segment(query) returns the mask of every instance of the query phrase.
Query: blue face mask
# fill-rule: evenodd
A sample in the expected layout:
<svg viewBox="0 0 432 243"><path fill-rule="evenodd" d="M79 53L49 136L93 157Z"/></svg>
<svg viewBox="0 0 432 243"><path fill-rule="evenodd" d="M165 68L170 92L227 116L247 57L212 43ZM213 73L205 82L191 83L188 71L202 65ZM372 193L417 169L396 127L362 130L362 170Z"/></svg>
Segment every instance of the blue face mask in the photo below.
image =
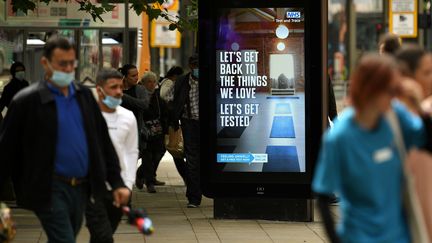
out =
<svg viewBox="0 0 432 243"><path fill-rule="evenodd" d="M25 79L25 71L19 71L15 73L15 78L21 81Z"/></svg>
<svg viewBox="0 0 432 243"><path fill-rule="evenodd" d="M51 79L53 82L55 84L60 87L66 87L70 85L73 81L75 78L75 72L67 73L59 71L54 71L52 76Z"/></svg>
<svg viewBox="0 0 432 243"><path fill-rule="evenodd" d="M112 109L116 109L122 103L122 99L120 98L114 98L116 97L106 95L104 91L101 89L100 88L101 92L105 95L105 97L102 101L108 108Z"/></svg>
<svg viewBox="0 0 432 243"><path fill-rule="evenodd" d="M193 76L197 78L199 78L199 70L200 69L196 68L194 69L193 70Z"/></svg>
<svg viewBox="0 0 432 243"><path fill-rule="evenodd" d="M51 81L57 86L63 88L68 86L72 83L75 78L75 72L67 73L59 71L53 69L51 65L49 64L50 69L54 72L53 73L51 77Z"/></svg>

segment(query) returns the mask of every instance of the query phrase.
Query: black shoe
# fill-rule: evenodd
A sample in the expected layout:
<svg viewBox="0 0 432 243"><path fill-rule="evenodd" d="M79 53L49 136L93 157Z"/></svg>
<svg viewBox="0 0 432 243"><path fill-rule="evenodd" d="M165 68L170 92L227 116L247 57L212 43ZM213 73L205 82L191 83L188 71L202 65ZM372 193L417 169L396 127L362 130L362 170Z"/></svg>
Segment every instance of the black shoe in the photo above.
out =
<svg viewBox="0 0 432 243"><path fill-rule="evenodd" d="M194 203L190 202L187 204L187 208L198 208L200 204L198 203Z"/></svg>
<svg viewBox="0 0 432 243"><path fill-rule="evenodd" d="M144 179L142 179L136 178L135 183L136 187L141 190L143 189L144 185Z"/></svg>
<svg viewBox="0 0 432 243"><path fill-rule="evenodd" d="M334 194L330 199L330 205L337 205L339 202L339 198L337 198Z"/></svg>
<svg viewBox="0 0 432 243"><path fill-rule="evenodd" d="M148 184L147 186L146 184L147 190L147 192L150 193L156 193L157 192L154 185L152 184Z"/></svg>
<svg viewBox="0 0 432 243"><path fill-rule="evenodd" d="M154 183L155 186L162 186L166 185L166 182L160 181L156 179Z"/></svg>

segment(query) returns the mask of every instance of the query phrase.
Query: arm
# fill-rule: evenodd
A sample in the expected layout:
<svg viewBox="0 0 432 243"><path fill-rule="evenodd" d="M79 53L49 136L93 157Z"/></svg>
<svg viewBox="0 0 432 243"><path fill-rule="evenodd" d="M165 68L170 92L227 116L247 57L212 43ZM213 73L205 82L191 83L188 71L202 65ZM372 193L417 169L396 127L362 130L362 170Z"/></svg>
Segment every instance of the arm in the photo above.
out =
<svg viewBox="0 0 432 243"><path fill-rule="evenodd" d="M332 82L329 77L328 82L328 95L329 93L328 100L328 111L330 119L331 120L333 121L337 116L337 107Z"/></svg>
<svg viewBox="0 0 432 243"><path fill-rule="evenodd" d="M414 146L417 147L422 147L426 144L427 140L427 131L421 117L417 115L410 112L401 102L396 102L393 104L393 108L396 113L399 120L405 144L408 149Z"/></svg>
<svg viewBox="0 0 432 243"><path fill-rule="evenodd" d="M125 151L125 155L126 173L125 183L128 188L132 191L132 187L135 181L137 168L138 154L139 153L138 148L138 130L137 123L135 118L132 113L131 116L131 121L128 133L126 138L125 145L125 147L129 150Z"/></svg>
<svg viewBox="0 0 432 243"><path fill-rule="evenodd" d="M9 107L8 112L4 119L0 125L0 153L1 157L0 162L0 184L3 184L5 180L11 176L13 168L19 168L20 166L18 158L20 158L21 150L22 144L21 146L22 131L24 126L23 123L26 119L25 114L27 113L24 109L22 102L12 101Z"/></svg>
<svg viewBox="0 0 432 243"><path fill-rule="evenodd" d="M5 86L1 96L0 99L0 114L4 109L5 107L9 105L8 102L9 101L12 99L10 90L9 85L9 84Z"/></svg>
<svg viewBox="0 0 432 243"><path fill-rule="evenodd" d="M340 240L336 233L335 226L335 222L331 214L330 207L331 197L327 195L322 194L318 194L317 196L318 200L318 207L320 211L327 234L330 240L330 242L334 243L338 243L341 241Z"/></svg>
<svg viewBox="0 0 432 243"><path fill-rule="evenodd" d="M122 98L122 106L129 110L136 111L138 111L137 110L142 112L147 110L149 107L149 100L145 99L135 98L129 95L125 94L124 94Z"/></svg>
<svg viewBox="0 0 432 243"><path fill-rule="evenodd" d="M344 143L337 140L340 140L335 132L336 128L334 130L330 130L324 135L316 168L314 174L312 188L318 197L319 208L323 218L324 223L329 239L333 242L340 242L336 233L334 226L334 221L331 215L329 205L331 201L331 197L334 193L339 192L342 184L341 167L340 161L342 161L340 150L344 148L344 146L339 146Z"/></svg>

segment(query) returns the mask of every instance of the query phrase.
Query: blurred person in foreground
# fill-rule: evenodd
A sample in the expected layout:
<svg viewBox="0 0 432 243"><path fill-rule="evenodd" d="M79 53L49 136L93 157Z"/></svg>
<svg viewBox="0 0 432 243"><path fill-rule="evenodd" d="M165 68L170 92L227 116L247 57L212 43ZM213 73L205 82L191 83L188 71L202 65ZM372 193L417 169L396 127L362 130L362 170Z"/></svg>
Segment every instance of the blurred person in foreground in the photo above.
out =
<svg viewBox="0 0 432 243"><path fill-rule="evenodd" d="M167 110L165 102L160 98L158 89L157 88L157 76L153 72L149 71L142 76L141 82L149 98L150 96L149 108L143 112L143 120L144 122L143 127L146 145L142 152L142 162L137 171L137 182L144 182L149 193L156 193L155 185L166 184L157 180L157 169L162 158L165 152L164 135L166 133L168 121L167 116Z"/></svg>
<svg viewBox="0 0 432 243"><path fill-rule="evenodd" d="M166 102L169 116L171 117L173 115L174 103L173 105L174 95L174 91L175 83L178 78L183 75L184 72L182 68L178 66L173 66L167 73L166 77L161 81L160 86L160 98ZM171 153L177 170L180 175L185 183L187 179L187 171L186 164L184 159L184 155L181 156Z"/></svg>
<svg viewBox="0 0 432 243"><path fill-rule="evenodd" d="M333 127L324 136L312 186L314 192L318 195L319 208L323 217L326 230L332 242L410 242L410 236L402 205L403 168L402 164L389 121L385 118L385 114L392 109L398 117L407 149L425 144L426 138L422 119L409 112L401 103L392 100L401 90L400 83L400 75L393 60L388 56L367 55L361 59L351 78L351 85L350 96L353 107L349 108L338 118ZM342 220L336 233L334 226L334 220L330 212L329 203L333 192L340 196Z"/></svg>
<svg viewBox="0 0 432 243"><path fill-rule="evenodd" d="M172 122L173 127L177 130L179 127L179 121L181 121L181 125L184 141L184 151L186 159L187 171L187 179L186 184L187 188L186 195L188 199L187 208L197 208L200 206L202 198L202 193L200 183L200 130L199 107L199 62L198 55L195 54L189 58L189 67L191 71L178 79L175 83L174 98L173 105L174 103Z"/></svg>
<svg viewBox="0 0 432 243"><path fill-rule="evenodd" d="M422 103L423 109L429 113L432 113L432 55L419 46L414 44L402 45L402 48L395 54L401 71L404 77L403 84L406 88L411 90L412 93L416 93ZM406 99L400 99L415 113L415 106L419 100Z"/></svg>
<svg viewBox="0 0 432 243"><path fill-rule="evenodd" d="M119 158L122 177L128 189L132 191L133 185L135 181L135 175L137 167L138 153L138 135L137 122L132 112L120 106L123 94L123 75L114 69L102 69L98 74L96 80L97 84L98 104L107 123L110 137ZM90 242L95 243L105 243L114 242L113 236L120 222L123 213L121 208L116 207L112 204L113 200L110 185L103 200L90 200L87 205L86 214L86 224L90 233Z"/></svg>
<svg viewBox="0 0 432 243"><path fill-rule="evenodd" d="M0 128L0 153L2 157L0 161L0 183L11 174L19 206L33 211L39 219L46 234L49 242L64 242L71 243L75 242L82 223L86 203L90 198L101 198L105 196L106 188L105 181L109 182L113 190L114 204L119 207L129 201L130 192L125 186L120 174L119 160L110 139L106 123L95 100L91 91L87 88L74 82L76 62L76 49L65 39L61 38L49 39L44 47L41 63L45 71L45 80L35 83L21 91L13 98L6 116Z"/></svg>

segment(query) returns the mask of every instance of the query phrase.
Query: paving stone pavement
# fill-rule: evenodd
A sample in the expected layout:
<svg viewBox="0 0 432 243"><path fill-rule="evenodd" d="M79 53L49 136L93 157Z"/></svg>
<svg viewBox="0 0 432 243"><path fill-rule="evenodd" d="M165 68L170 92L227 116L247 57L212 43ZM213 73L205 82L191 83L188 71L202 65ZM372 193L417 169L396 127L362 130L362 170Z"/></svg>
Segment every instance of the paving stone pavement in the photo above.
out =
<svg viewBox="0 0 432 243"><path fill-rule="evenodd" d="M219 220L213 219L213 200L205 198L201 207L196 209L190 209L186 208L185 188L182 181L177 172L169 154L163 158L158 171L158 179L167 182L167 186L157 187L158 193L151 194L135 189L133 193L133 207L142 207L147 210L155 226L155 231L153 235L144 237L133 227L126 224L123 219L114 237L116 242L123 243L137 242L160 243L193 243L197 242L210 243L264 243L268 242L293 243L311 243L326 242L325 232L318 216L314 222L308 223L287 222L258 220ZM19 243L41 243L48 241L36 217L31 212L21 209L14 209L13 213L17 224L17 236L14 242ZM89 233L83 223L77 242L82 243L89 243Z"/></svg>

